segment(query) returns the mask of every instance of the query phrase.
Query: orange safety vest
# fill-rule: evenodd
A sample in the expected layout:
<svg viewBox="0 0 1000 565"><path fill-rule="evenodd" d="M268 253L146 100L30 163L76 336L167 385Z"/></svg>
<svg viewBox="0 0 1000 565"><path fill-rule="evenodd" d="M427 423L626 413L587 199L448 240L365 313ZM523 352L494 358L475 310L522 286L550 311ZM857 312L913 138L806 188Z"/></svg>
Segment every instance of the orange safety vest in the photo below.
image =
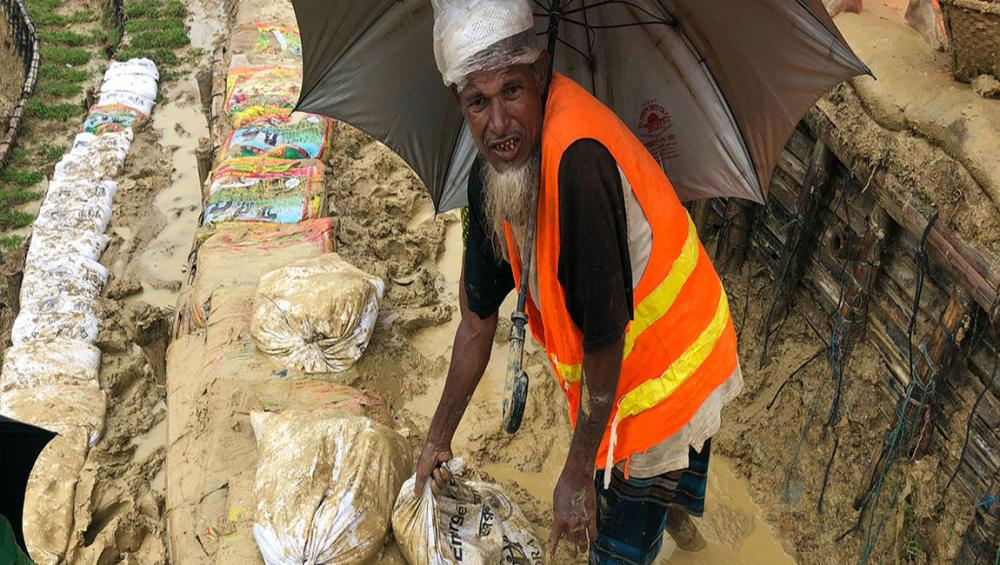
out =
<svg viewBox="0 0 1000 565"><path fill-rule="evenodd" d="M736 338L724 289L699 239L695 226L677 197L665 173L627 126L611 111L573 81L558 74L553 78L546 106L542 138L541 176L536 235L537 281L541 312L534 301L528 300L529 325L533 336L545 349L569 401L570 419L574 426L579 403L583 356L582 335L567 311L564 291L558 279L558 256L560 247L558 170L564 151L578 139L593 139L603 144L614 158L630 185L652 229L652 245L648 264L633 293L634 318L626 329L623 361L612 418L602 440L596 463L597 469L608 468L665 440L688 422L711 393L737 370ZM515 283L520 284L521 256L508 225L505 229Z"/></svg>

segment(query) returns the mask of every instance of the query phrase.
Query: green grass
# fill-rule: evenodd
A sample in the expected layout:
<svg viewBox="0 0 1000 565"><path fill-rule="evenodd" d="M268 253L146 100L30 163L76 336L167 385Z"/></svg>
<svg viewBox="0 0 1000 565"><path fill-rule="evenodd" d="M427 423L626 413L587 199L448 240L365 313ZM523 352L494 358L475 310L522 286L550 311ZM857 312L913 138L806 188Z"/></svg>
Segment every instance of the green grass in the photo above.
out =
<svg viewBox="0 0 1000 565"><path fill-rule="evenodd" d="M63 148L42 143L28 148L15 146L11 153L8 163L8 167L21 167L25 165L38 167L50 164L60 159L65 152Z"/></svg>
<svg viewBox="0 0 1000 565"><path fill-rule="evenodd" d="M41 57L43 61L50 63L77 66L85 65L90 61L91 55L88 50L80 48L41 45Z"/></svg>
<svg viewBox="0 0 1000 565"><path fill-rule="evenodd" d="M67 16L62 15L54 12L42 10L33 10L29 8L29 14L35 24L42 27L53 26L63 26L73 24L79 24L92 22L97 19L97 15L91 10L81 10L74 12Z"/></svg>
<svg viewBox="0 0 1000 565"><path fill-rule="evenodd" d="M164 48L156 49L137 49L129 47L117 51L115 57L119 60L127 60L133 58L148 58L154 61L158 66L173 65L178 62L178 57L172 50Z"/></svg>
<svg viewBox="0 0 1000 565"><path fill-rule="evenodd" d="M65 121L82 114L83 110L80 105L65 103L48 104L36 99L28 100L26 107L26 114L30 117L46 120L54 120Z"/></svg>
<svg viewBox="0 0 1000 565"><path fill-rule="evenodd" d="M87 35L69 30L38 30L39 39L44 43L53 43L68 46L77 47L90 44L95 43L95 37L94 33Z"/></svg>
<svg viewBox="0 0 1000 565"><path fill-rule="evenodd" d="M126 3L124 7L124 14L126 19L153 18L184 18L187 12L182 2L178 0L170 0L164 3L162 0L140 0L135 2Z"/></svg>
<svg viewBox="0 0 1000 565"><path fill-rule="evenodd" d="M12 252L21 246L25 239L23 236L14 234L0 237L0 250L7 252Z"/></svg>
<svg viewBox="0 0 1000 565"><path fill-rule="evenodd" d="M11 228L21 228L29 225L34 221L35 215L18 210L10 209L0 209L0 227Z"/></svg>
<svg viewBox="0 0 1000 565"><path fill-rule="evenodd" d="M127 34L136 34L151 31L164 31L176 29L186 32L186 28L183 21L177 18L158 18L154 19L141 19L126 21L124 26Z"/></svg>
<svg viewBox="0 0 1000 565"><path fill-rule="evenodd" d="M129 37L129 47L135 49L175 49L184 47L190 44L190 40L185 29L169 28L165 30L155 31L146 31L137 33Z"/></svg>
<svg viewBox="0 0 1000 565"><path fill-rule="evenodd" d="M82 86L77 83L58 81L40 81L36 87L35 93L44 95L48 95L59 98L68 98L77 96L82 93Z"/></svg>
<svg viewBox="0 0 1000 565"><path fill-rule="evenodd" d="M19 187L14 187L10 188L0 188L0 207L12 207L36 200L42 197L43 193L35 191L26 190Z"/></svg>
<svg viewBox="0 0 1000 565"><path fill-rule="evenodd" d="M39 75L41 79L57 80L71 82L84 82L88 77L88 73L84 70L67 68L63 66L52 64L42 64L39 70Z"/></svg>
<svg viewBox="0 0 1000 565"><path fill-rule="evenodd" d="M39 171L32 171L8 168L0 172L0 182L11 183L22 186L32 186L41 182L44 178L44 174Z"/></svg>

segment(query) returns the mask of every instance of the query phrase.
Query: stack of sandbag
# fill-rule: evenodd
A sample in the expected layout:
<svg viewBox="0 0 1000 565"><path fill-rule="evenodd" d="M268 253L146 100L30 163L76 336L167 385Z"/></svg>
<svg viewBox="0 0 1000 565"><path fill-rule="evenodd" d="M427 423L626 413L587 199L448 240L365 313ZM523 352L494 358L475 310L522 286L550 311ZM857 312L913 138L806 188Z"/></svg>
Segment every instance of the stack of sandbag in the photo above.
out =
<svg viewBox="0 0 1000 565"><path fill-rule="evenodd" d="M409 563L441 565L461 564L484 565L499 563L544 564L544 551L541 540L535 535L531 524L512 500L497 485L461 479L464 470L461 460L456 459L448 462L449 469L455 477L451 484L436 493L432 493L430 481L426 483L423 492L414 497L415 477L408 479L399 492L392 515L392 526L395 538L401 551Z"/></svg>
<svg viewBox="0 0 1000 565"><path fill-rule="evenodd" d="M280 159L264 156L254 157L240 157L227 160L212 173L204 220L206 224L237 221L256 221L291 224L317 218L322 214L325 208L325 192L322 163L315 160Z"/></svg>
<svg viewBox="0 0 1000 565"><path fill-rule="evenodd" d="M145 59L111 63L103 79L100 98L69 151L57 163L34 225L26 258L20 298L20 310L11 330L12 347L6 351L0 381L0 414L57 432L58 436L43 451L28 483L24 513L25 536L31 556L37 563L55 563L63 561L74 525L73 513L76 484L88 452L103 432L107 398L99 383L100 351L92 345L98 337L101 315L98 299L108 278L108 270L98 262L109 240L105 233L111 219L117 182L133 140L132 126L148 118L156 95L158 77L154 63Z"/></svg>
<svg viewBox="0 0 1000 565"><path fill-rule="evenodd" d="M345 371L361 357L372 335L384 289L383 281L352 266L334 252L291 264L267 273L261 277L253 307L251 331L258 347L280 365L309 373Z"/></svg>
<svg viewBox="0 0 1000 565"><path fill-rule="evenodd" d="M130 59L132 60L111 63L104 75L97 104L92 108L84 125L84 132L98 134L134 128L149 119L157 94L159 75L155 63L147 59Z"/></svg>

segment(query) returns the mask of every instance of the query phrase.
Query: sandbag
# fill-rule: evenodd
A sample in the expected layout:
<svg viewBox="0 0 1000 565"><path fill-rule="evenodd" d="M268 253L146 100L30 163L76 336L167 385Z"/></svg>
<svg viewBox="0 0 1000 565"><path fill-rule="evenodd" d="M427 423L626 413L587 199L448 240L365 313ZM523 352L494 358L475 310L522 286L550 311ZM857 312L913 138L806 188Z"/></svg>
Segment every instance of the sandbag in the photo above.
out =
<svg viewBox="0 0 1000 565"><path fill-rule="evenodd" d="M110 221L113 210L110 204L96 200L90 200L83 198L46 198L41 206L35 222L38 227L45 229L85 230L97 233L104 233Z"/></svg>
<svg viewBox="0 0 1000 565"><path fill-rule="evenodd" d="M98 348L85 342L69 339L56 339L48 342L34 342L8 348L4 356L2 372L0 376L0 394L21 388L30 388L57 385L88 386L96 385L99 373L101 352Z"/></svg>
<svg viewBox="0 0 1000 565"><path fill-rule="evenodd" d="M156 65L152 60L145 58L134 58L126 61L114 61L109 64L104 74L104 80L108 80L115 77L125 75L143 75L151 77L156 80L160 79Z"/></svg>
<svg viewBox="0 0 1000 565"><path fill-rule="evenodd" d="M97 182L109 180L116 178L120 172L129 151L133 137L131 130L102 133L87 144L86 149L78 153L68 153L55 165L53 177L55 181L73 183L87 181Z"/></svg>
<svg viewBox="0 0 1000 565"><path fill-rule="evenodd" d="M231 132L224 145L224 158L253 157L263 156L284 159L325 159L328 155L333 122L321 116L311 114L295 113L289 117L271 116L250 123Z"/></svg>
<svg viewBox="0 0 1000 565"><path fill-rule="evenodd" d="M119 105L131 108L139 112L144 115L150 115L155 102L155 97L149 98L142 94L127 90L103 90L97 103L98 106L110 106ZM156 82L152 81L154 93ZM121 81L127 80L122 77ZM138 82L140 85L143 81Z"/></svg>
<svg viewBox="0 0 1000 565"><path fill-rule="evenodd" d="M61 228L43 228L35 225L32 232L31 241L26 257L26 263L35 264L41 262L49 262L69 256L97 261L107 246L109 239L107 234Z"/></svg>
<svg viewBox="0 0 1000 565"><path fill-rule="evenodd" d="M323 167L321 162L313 160L304 161L263 157L255 158L244 157L227 160L220 164L213 173L205 209L205 224L233 221L258 221L291 224L320 217L324 213L326 192L323 180Z"/></svg>
<svg viewBox="0 0 1000 565"><path fill-rule="evenodd" d="M383 281L352 266L334 252L294 263L267 273L261 277L253 308L251 332L258 347L280 365L309 373L345 371L359 359L367 346L373 332L384 287Z"/></svg>
<svg viewBox="0 0 1000 565"><path fill-rule="evenodd" d="M32 303L50 296L99 296L108 278L108 269L96 261L80 257L63 256L56 259L47 259L40 262L28 262L25 267L20 296L22 303Z"/></svg>
<svg viewBox="0 0 1000 565"><path fill-rule="evenodd" d="M264 62L300 61L302 56L301 38L298 30L292 26L270 23L258 23L251 25L237 26L232 33L230 41L230 47L233 54L243 55L256 62Z"/></svg>
<svg viewBox="0 0 1000 565"><path fill-rule="evenodd" d="M11 342L15 345L36 341L48 341L60 338L67 338L92 343L97 339L100 327L100 318L97 314L94 299L89 297L67 296L56 295L22 303L21 308L11 328Z"/></svg>
<svg viewBox="0 0 1000 565"><path fill-rule="evenodd" d="M195 276L192 283L191 318L196 327L203 327L210 306L209 301L215 290L224 287L256 286L261 274L298 260L333 251L332 218L323 218L295 224L245 223L222 224L214 228L198 249Z"/></svg>
<svg viewBox="0 0 1000 565"><path fill-rule="evenodd" d="M157 95L157 80L145 73L115 73L110 76L105 75L101 88L102 98L106 95L113 93L129 94L136 98L140 98L150 101L150 110ZM148 110L142 113L149 115ZM107 102L113 104L119 102Z"/></svg>
<svg viewBox="0 0 1000 565"><path fill-rule="evenodd" d="M117 180L104 180L94 181L82 179L53 179L49 184L46 193L46 198L64 199L69 198L91 200L97 200L111 204L118 188Z"/></svg>
<svg viewBox="0 0 1000 565"><path fill-rule="evenodd" d="M267 565L296 565L304 563L343 564L362 563L378 554L387 534L395 493L412 467L410 447L404 438L389 428L357 416L329 417L302 411L287 411L280 414L253 412L251 418L259 453L254 493L257 502L253 533Z"/></svg>
<svg viewBox="0 0 1000 565"><path fill-rule="evenodd" d="M287 116L291 114L297 102L301 84L302 74L300 69L288 66L260 66L258 67L234 67L229 69L227 80L227 93L224 107L233 127L240 127L252 121L269 116Z"/></svg>
<svg viewBox="0 0 1000 565"><path fill-rule="evenodd" d="M96 105L92 107L84 124L83 128L85 132L98 135L117 132L123 132L136 129L148 119L149 115L129 106L117 104L104 106Z"/></svg>
<svg viewBox="0 0 1000 565"><path fill-rule="evenodd" d="M438 565L455 564L490 565L499 563L544 564L544 548L541 540L535 536L531 524L516 505L497 485L460 479L462 469L461 460L451 460L448 468L457 476L453 483L434 495L428 480L420 497L414 497L415 477L408 479L401 488L393 510L392 521L394 536L401 551L409 563Z"/></svg>
<svg viewBox="0 0 1000 565"><path fill-rule="evenodd" d="M96 137L93 133L83 132L76 135L71 146L70 154L80 154L84 152L88 146Z"/></svg>

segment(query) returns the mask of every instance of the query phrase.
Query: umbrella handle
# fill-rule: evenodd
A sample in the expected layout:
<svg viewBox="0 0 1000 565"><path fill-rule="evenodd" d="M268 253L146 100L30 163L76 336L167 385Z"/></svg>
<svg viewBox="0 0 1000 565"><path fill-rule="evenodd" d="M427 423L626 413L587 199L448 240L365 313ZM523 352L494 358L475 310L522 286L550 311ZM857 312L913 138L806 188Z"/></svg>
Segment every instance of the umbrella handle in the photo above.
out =
<svg viewBox="0 0 1000 565"><path fill-rule="evenodd" d="M509 353L502 414L504 428L507 433L513 434L519 429L523 415L526 402L529 379L522 366L525 335L525 326L527 319L523 312L513 312L512 319L514 323L511 329L509 340Z"/></svg>

